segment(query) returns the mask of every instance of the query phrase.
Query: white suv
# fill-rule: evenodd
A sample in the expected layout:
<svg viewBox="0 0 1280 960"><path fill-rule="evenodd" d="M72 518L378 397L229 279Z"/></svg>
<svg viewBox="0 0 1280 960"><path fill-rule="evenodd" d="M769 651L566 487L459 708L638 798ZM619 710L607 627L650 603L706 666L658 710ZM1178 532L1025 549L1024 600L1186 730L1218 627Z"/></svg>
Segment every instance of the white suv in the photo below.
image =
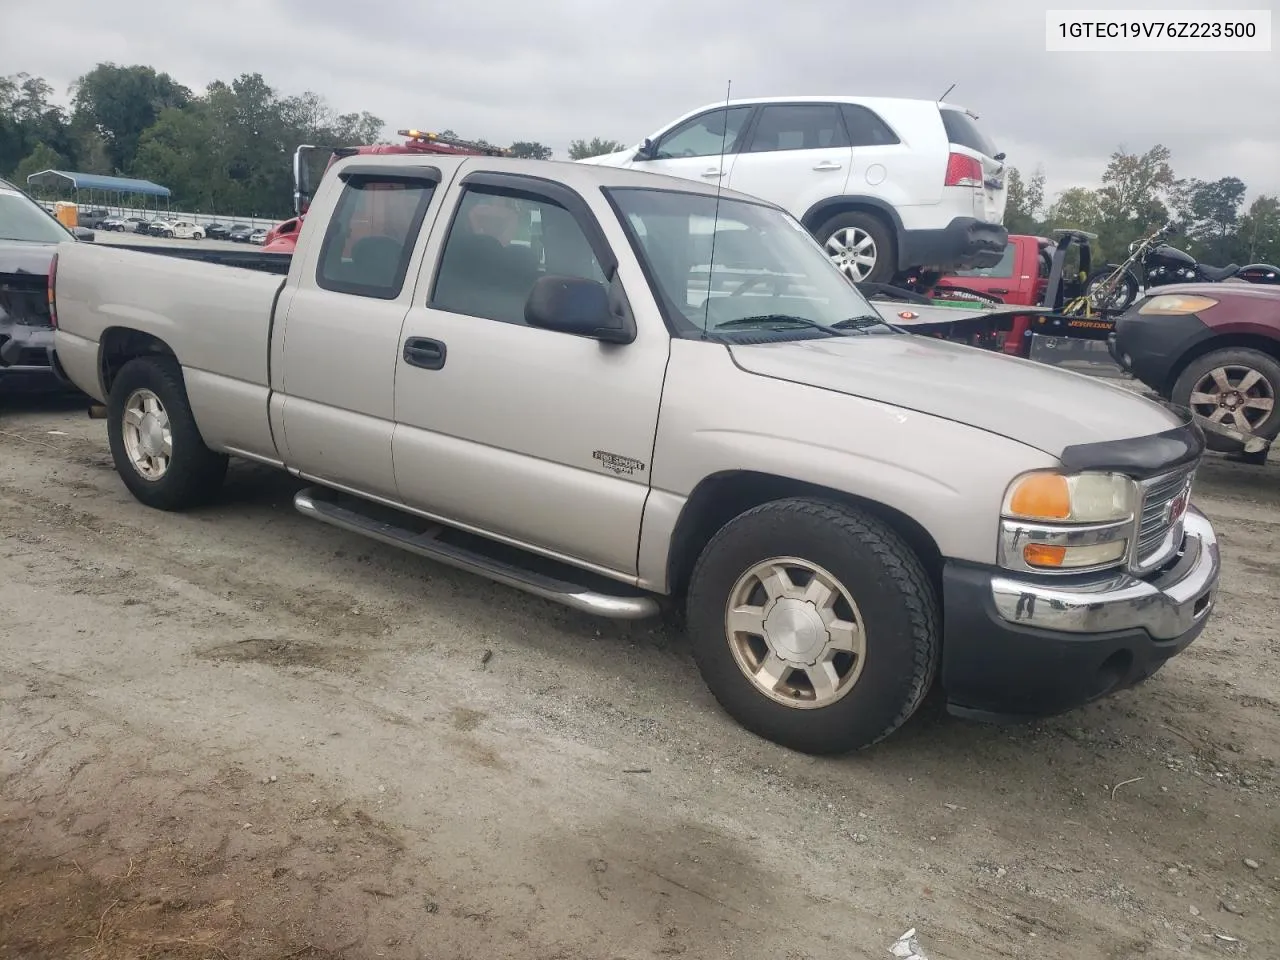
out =
<svg viewBox="0 0 1280 960"><path fill-rule="evenodd" d="M732 100L694 110L632 148L579 162L644 170L704 182L721 182L724 187L760 197L789 211L825 246L833 260L854 281L884 282L924 270L944 272L995 265L1003 254L1008 234L1002 225L1006 202L1003 156L975 124L976 115L945 102L895 98L802 97Z"/></svg>

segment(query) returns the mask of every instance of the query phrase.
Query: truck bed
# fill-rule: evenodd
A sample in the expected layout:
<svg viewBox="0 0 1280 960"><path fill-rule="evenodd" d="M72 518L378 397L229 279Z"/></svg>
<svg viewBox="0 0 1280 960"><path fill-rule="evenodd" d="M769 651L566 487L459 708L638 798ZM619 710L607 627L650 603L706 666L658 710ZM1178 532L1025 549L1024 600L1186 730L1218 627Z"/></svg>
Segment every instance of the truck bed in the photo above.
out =
<svg viewBox="0 0 1280 960"><path fill-rule="evenodd" d="M254 270L284 276L288 273L292 259L292 253L265 252L252 249L244 250L232 250L204 247L183 247L112 243L111 248L193 260L208 263Z"/></svg>
<svg viewBox="0 0 1280 960"><path fill-rule="evenodd" d="M58 247L57 309L59 330L75 340L74 348L58 350L64 366L88 362L88 356L72 356L72 352L97 355L98 345L111 327L126 327L153 335L168 345L188 373L188 382L203 375L239 381L245 389L261 388L264 397L268 382L270 328L277 293L286 281L276 265L266 272L264 266L289 260L288 255L149 247L134 248L101 244L67 243Z"/></svg>

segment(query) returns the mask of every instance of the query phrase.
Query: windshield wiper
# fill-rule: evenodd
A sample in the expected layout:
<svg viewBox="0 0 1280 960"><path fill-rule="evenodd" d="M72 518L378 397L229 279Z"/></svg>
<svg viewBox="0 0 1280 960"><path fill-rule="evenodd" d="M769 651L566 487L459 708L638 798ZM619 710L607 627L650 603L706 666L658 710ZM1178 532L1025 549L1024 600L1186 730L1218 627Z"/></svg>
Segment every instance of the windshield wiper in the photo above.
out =
<svg viewBox="0 0 1280 960"><path fill-rule="evenodd" d="M901 328L896 326L877 314L866 314L848 318L831 325L833 329L842 331L853 330L864 330L870 327L883 326L895 332L906 332Z"/></svg>
<svg viewBox="0 0 1280 960"><path fill-rule="evenodd" d="M788 323L808 328L820 330L834 336L850 336L849 332L834 326L825 325L804 317L786 314L764 314L739 318L715 325L710 332L714 332L728 329L777 324Z"/></svg>

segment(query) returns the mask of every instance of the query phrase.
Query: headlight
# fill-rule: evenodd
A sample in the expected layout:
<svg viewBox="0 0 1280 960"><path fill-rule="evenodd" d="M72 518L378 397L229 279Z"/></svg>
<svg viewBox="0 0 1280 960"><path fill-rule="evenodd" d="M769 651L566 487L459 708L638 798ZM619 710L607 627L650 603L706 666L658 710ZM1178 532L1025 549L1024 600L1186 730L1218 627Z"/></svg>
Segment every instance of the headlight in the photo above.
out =
<svg viewBox="0 0 1280 960"><path fill-rule="evenodd" d="M1137 500L1136 483L1124 475L1109 473L1084 473L1069 475L1053 472L1035 472L1016 479L1007 490L1003 504L1000 543L1000 564L1011 569L1039 572L1079 572L1113 567L1127 558Z"/></svg>
<svg viewBox="0 0 1280 960"><path fill-rule="evenodd" d="M1209 297L1169 294L1164 294L1150 298L1139 308L1138 313L1144 315L1183 315L1194 314L1217 305L1218 301Z"/></svg>
<svg viewBox="0 0 1280 960"><path fill-rule="evenodd" d="M1003 513L1008 518L1067 523L1101 523L1132 519L1137 496L1136 486L1129 477L1112 473L1085 473L1068 475L1052 472L1038 472L1022 476L1009 486L1004 502Z"/></svg>

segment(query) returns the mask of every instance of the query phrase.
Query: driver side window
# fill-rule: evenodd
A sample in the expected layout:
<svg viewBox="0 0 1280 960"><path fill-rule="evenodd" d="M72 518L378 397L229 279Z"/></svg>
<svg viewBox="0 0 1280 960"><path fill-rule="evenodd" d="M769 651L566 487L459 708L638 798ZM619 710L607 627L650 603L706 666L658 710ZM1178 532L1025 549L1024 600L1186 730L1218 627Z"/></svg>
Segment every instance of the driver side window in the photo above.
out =
<svg viewBox="0 0 1280 960"><path fill-rule="evenodd" d="M718 156L722 150L730 153L752 109L749 105L728 108L717 108L690 119L672 129L659 140L654 158L659 160L698 157Z"/></svg>

